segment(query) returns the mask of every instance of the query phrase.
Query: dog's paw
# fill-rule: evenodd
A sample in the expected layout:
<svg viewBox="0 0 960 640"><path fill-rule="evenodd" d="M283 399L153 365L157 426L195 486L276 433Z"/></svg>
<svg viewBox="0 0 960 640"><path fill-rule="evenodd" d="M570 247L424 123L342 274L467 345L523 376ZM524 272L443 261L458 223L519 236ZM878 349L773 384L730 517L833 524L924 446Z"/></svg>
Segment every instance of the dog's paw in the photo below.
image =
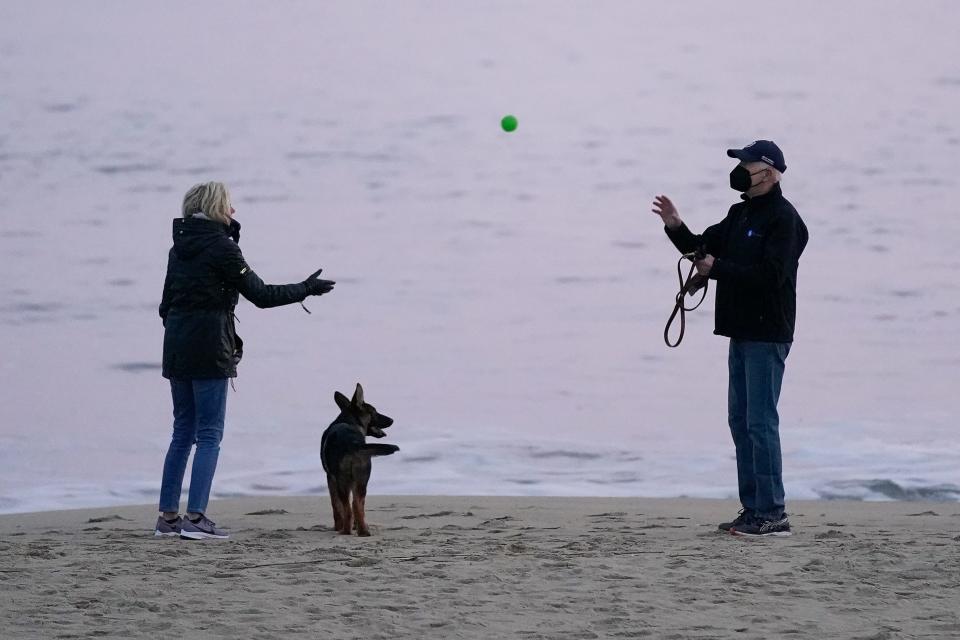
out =
<svg viewBox="0 0 960 640"><path fill-rule="evenodd" d="M371 536L369 529L360 529L362 530L358 530L357 535L360 537L367 537Z"/></svg>

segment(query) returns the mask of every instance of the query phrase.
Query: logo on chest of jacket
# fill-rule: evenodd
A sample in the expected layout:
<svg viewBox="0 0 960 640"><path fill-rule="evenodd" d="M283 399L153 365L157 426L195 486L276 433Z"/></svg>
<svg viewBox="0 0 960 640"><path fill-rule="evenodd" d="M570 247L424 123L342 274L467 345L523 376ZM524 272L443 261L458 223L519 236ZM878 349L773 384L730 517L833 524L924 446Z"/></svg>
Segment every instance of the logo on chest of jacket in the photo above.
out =
<svg viewBox="0 0 960 640"><path fill-rule="evenodd" d="M748 229L747 234L746 234L748 238L762 238L763 234L760 233L751 229L749 231Z"/></svg>

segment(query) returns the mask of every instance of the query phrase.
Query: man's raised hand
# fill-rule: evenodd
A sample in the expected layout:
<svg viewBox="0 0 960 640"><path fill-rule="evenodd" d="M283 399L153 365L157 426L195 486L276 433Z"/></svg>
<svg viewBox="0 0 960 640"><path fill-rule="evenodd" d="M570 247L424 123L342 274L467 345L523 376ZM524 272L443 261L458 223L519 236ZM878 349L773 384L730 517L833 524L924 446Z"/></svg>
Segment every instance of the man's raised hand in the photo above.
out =
<svg viewBox="0 0 960 640"><path fill-rule="evenodd" d="M668 197L664 195L657 195L654 200L652 211L661 218L665 226L671 229L675 229L681 226L682 222L676 207Z"/></svg>

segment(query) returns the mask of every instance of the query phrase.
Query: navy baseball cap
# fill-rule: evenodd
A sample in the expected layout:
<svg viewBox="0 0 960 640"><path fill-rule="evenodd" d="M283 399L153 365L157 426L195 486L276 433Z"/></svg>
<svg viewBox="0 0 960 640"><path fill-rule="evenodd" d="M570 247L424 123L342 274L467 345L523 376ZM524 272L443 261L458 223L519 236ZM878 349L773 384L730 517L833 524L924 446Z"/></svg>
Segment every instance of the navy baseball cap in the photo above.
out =
<svg viewBox="0 0 960 640"><path fill-rule="evenodd" d="M779 147L774 142L767 140L758 140L747 145L741 149L728 149L726 154L730 157L749 162L763 162L782 172L786 171L786 166L783 154Z"/></svg>

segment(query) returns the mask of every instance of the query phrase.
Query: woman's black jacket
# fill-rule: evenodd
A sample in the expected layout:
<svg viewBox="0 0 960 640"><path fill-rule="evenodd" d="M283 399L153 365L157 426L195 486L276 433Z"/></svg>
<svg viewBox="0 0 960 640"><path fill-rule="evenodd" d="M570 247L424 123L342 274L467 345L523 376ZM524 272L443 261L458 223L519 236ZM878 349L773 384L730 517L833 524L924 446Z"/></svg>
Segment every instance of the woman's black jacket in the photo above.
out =
<svg viewBox="0 0 960 640"><path fill-rule="evenodd" d="M234 311L240 293L259 308L275 307L302 301L307 293L305 284L267 285L247 265L238 246L240 225L234 220L229 227L218 222L194 216L188 219L176 218L173 223L173 246L169 253L168 265L159 312L165 328L163 348L162 375L170 379L200 379L235 377L237 365L242 356L242 342L235 332Z"/></svg>

